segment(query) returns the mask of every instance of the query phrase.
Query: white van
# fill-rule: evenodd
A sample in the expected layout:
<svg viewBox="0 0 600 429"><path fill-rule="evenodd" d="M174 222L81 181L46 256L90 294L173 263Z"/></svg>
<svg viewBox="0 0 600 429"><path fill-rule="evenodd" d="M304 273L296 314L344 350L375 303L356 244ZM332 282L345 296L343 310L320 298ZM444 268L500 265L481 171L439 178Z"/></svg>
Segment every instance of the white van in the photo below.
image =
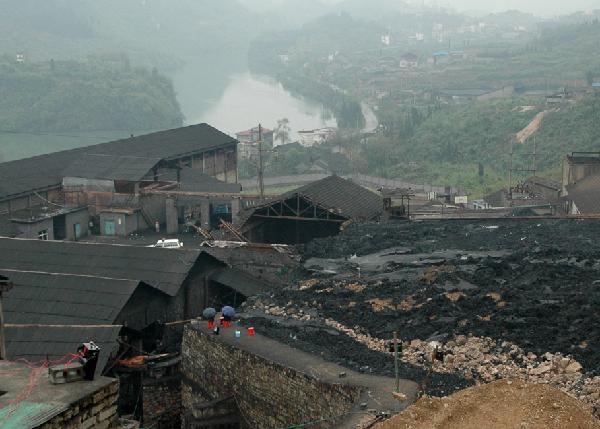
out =
<svg viewBox="0 0 600 429"><path fill-rule="evenodd" d="M148 246L151 247L166 248L173 249L177 249L183 247L183 242L182 242L178 239L162 239L158 241L156 242L158 243Z"/></svg>

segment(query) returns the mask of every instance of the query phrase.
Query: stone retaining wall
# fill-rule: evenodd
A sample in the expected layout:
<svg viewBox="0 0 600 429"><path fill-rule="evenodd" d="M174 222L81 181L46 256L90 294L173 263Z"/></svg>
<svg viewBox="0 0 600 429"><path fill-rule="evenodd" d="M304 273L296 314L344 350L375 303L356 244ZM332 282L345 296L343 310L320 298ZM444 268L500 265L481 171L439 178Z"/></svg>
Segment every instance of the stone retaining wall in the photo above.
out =
<svg viewBox="0 0 600 429"><path fill-rule="evenodd" d="M292 368L288 368L220 341L195 329L191 326L186 326L183 337L182 352L182 369L183 377L182 400L184 416L194 414L194 406L200 402L207 402L233 397L242 417L242 426L254 429L270 429L323 420L319 423L310 425L315 429L334 428L342 420L334 417L348 413L360 395L360 388L347 385L326 383ZM184 421L182 427L192 427Z"/></svg>
<svg viewBox="0 0 600 429"><path fill-rule="evenodd" d="M39 427L41 429L105 429L118 428L119 426L117 411L117 403L119 384L116 379L114 382L90 395L71 404L68 409L56 416Z"/></svg>

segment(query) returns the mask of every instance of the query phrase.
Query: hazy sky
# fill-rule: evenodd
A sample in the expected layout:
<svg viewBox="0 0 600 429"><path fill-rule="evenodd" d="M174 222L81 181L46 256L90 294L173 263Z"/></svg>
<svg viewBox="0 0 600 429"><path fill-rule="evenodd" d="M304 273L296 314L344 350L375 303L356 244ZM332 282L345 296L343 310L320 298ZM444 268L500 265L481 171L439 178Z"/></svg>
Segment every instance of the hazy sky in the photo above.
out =
<svg viewBox="0 0 600 429"><path fill-rule="evenodd" d="M546 16L569 13L577 11L600 8L600 0L427 0L427 3L434 4L445 4L461 10L498 11L502 11L510 9L515 9Z"/></svg>

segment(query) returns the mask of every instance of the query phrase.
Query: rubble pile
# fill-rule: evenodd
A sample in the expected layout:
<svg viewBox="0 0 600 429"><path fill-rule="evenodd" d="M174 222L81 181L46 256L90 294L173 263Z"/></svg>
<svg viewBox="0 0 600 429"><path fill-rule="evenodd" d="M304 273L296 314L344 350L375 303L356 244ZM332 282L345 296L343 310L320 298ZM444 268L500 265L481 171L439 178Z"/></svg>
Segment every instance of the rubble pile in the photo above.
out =
<svg viewBox="0 0 600 429"><path fill-rule="evenodd" d="M387 225L355 225L334 238L309 243L304 249L306 276L298 285L247 302L248 322L264 328L267 334L355 369L389 375L394 373L388 343L397 331L403 342L402 375L417 381L426 380L432 344L437 344L445 359L433 365L432 386L424 386L427 393L448 394L471 384L507 378L515 378L555 386L600 410L600 241L592 238L600 232L600 221L507 222L502 224L450 222L406 223Z"/></svg>
<svg viewBox="0 0 600 429"><path fill-rule="evenodd" d="M403 353L403 360L409 363L424 366L431 366L433 371L450 373L459 372L467 378L472 378L478 382L490 382L502 379L520 379L531 383L548 384L563 391L587 404L600 414L600 377L582 373L583 368L581 364L571 357L556 353L547 352L542 356L538 356L533 353L525 353L519 346L505 341L499 342L486 338L460 335L443 344L414 340L407 343ZM443 354L443 361L432 361L431 354L437 345Z"/></svg>

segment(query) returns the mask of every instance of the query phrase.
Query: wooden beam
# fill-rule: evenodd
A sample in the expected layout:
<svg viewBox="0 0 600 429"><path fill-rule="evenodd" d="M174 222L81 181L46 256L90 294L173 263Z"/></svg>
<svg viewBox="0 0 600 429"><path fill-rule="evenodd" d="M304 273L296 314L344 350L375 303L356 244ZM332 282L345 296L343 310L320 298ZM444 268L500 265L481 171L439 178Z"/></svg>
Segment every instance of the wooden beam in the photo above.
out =
<svg viewBox="0 0 600 429"><path fill-rule="evenodd" d="M299 216L299 212L290 206L284 201L282 201L282 205L284 205L293 213L297 216ZM283 214L283 209L282 212Z"/></svg>
<svg viewBox="0 0 600 429"><path fill-rule="evenodd" d="M3 293L8 291L14 286L6 277L1 277L0 284L0 360L4 360L7 359L6 347L5 340L5 334L4 327L5 329L3 310L2 303Z"/></svg>
<svg viewBox="0 0 600 429"><path fill-rule="evenodd" d="M347 221L347 219L336 219L314 218L310 218L294 216L277 216L259 215L255 214L251 217L257 218L272 219L283 219L287 220L306 221L319 221L339 223L343 223Z"/></svg>
<svg viewBox="0 0 600 429"><path fill-rule="evenodd" d="M151 189L149 190L144 189L140 190L141 194L157 195L176 196L183 196L200 197L213 198L234 199L238 199L242 200L246 199L250 199L252 200L261 198L258 194L223 193L199 192L186 191L166 190L159 190Z"/></svg>

